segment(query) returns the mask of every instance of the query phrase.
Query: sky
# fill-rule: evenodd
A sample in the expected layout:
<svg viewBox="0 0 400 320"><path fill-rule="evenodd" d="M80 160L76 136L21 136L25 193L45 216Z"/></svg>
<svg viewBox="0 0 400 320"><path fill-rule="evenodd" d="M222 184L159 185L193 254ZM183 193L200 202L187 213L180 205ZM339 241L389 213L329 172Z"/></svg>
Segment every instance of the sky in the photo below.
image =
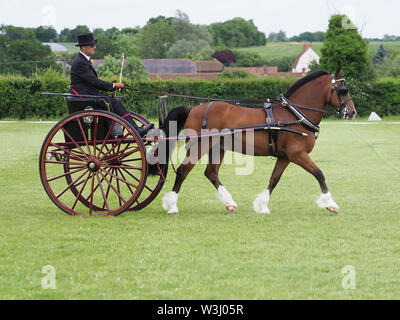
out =
<svg viewBox="0 0 400 320"><path fill-rule="evenodd" d="M0 0L0 24L28 27L37 27L41 25L51 25L59 32L64 28L72 29L78 25L86 25L92 30L99 27L104 29L115 27L121 29L127 27L144 26L149 19L161 15L168 17L176 16L176 11L180 10L188 15L191 23L197 24L208 25L212 23L221 22L237 17L241 17L247 20L252 19L258 30L264 32L267 36L271 32L285 31L288 37L294 36L306 31L326 31L331 14L344 13L350 17L363 37L370 38L382 38L385 34L400 35L400 1L394 0L257 0L122 0Z"/></svg>

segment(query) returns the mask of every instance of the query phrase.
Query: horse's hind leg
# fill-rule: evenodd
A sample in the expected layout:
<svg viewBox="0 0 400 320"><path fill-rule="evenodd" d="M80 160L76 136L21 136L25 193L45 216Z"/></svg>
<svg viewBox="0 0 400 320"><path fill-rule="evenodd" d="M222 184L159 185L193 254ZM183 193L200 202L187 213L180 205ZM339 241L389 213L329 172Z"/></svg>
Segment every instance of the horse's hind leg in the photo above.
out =
<svg viewBox="0 0 400 320"><path fill-rule="evenodd" d="M320 185L322 193L320 197L318 198L316 202L320 208L325 208L331 212L338 213L339 207L335 202L332 197L325 182L325 178L321 170L316 166L307 153L302 153L292 158L291 161L295 163L303 168L310 173L316 178Z"/></svg>
<svg viewBox="0 0 400 320"><path fill-rule="evenodd" d="M174 185L172 191L166 193L162 200L162 205L165 210L167 210L167 213L171 215L178 213L177 200L178 202L178 194L183 182L189 173L193 168L201 157L210 149L202 147L201 143L192 144L192 145L189 149L185 158L182 165L179 166L176 173L176 177Z"/></svg>
<svg viewBox="0 0 400 320"><path fill-rule="evenodd" d="M218 145L209 151L209 162L204 173L205 175L210 181L218 191L219 198L229 212L235 212L237 209L237 205L230 194L227 190L222 184L220 180L218 175L219 169L222 163L225 152L225 150Z"/></svg>
<svg viewBox="0 0 400 320"><path fill-rule="evenodd" d="M289 160L285 158L278 158L275 164L269 183L268 188L261 193L257 195L253 203L253 209L258 213L269 214L270 212L268 205L271 193L279 181L284 171L289 164Z"/></svg>

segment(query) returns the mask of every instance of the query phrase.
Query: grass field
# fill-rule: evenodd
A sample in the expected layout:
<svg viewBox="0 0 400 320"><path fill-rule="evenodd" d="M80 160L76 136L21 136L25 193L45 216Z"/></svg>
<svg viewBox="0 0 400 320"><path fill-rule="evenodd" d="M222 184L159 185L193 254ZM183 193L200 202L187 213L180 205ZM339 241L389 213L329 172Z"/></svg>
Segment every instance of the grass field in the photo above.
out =
<svg viewBox="0 0 400 320"><path fill-rule="evenodd" d="M400 143L400 124L390 123L358 124L349 122L328 120L322 123L322 130L312 157L325 174L330 191L340 207L340 213L335 215L318 208L315 202L320 193L318 184L310 174L291 164L285 172L270 201L271 215L259 215L252 210L252 202L257 194L265 188L274 164L273 158L255 158L255 172L249 176L236 176L234 165L222 166L220 178L238 204L238 213L229 215L217 198L216 192L203 174L205 165L197 165L183 185L178 204L181 213L176 216L167 216L161 206L161 196L171 189L174 179L172 170L161 194L154 202L140 212L127 212L115 218L70 217L54 206L43 190L38 173L38 156L42 141L52 125L22 122L12 123L0 123L1 152L0 157L0 299L400 299L400 237ZM42 289L42 281L46 274L41 272L45 265L52 265L56 272L56 289ZM342 268L351 265L355 271L355 289L344 290Z"/></svg>
<svg viewBox="0 0 400 320"><path fill-rule="evenodd" d="M240 48L235 50L257 53L262 57L268 60L277 59L287 57L294 58L302 52L303 48L303 42L272 42L264 46L245 48ZM375 54L380 44L383 44L386 50L387 50L391 53L400 50L400 41L394 41L392 42L369 42L368 47L368 51L369 55ZM314 42L313 47L314 51L321 57L321 48L323 44L322 42Z"/></svg>

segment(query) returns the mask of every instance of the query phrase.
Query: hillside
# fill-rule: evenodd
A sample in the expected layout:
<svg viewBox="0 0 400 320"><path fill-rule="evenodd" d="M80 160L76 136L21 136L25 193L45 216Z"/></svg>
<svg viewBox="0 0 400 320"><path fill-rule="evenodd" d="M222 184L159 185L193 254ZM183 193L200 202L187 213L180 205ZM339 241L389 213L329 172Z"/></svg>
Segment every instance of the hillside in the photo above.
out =
<svg viewBox="0 0 400 320"><path fill-rule="evenodd" d="M265 46L245 48L240 48L234 49L240 51L245 51L254 53L258 53L262 57L268 59L266 60L277 59L286 57L295 58L303 49L303 42L273 42L268 44ZM368 51L370 55L374 54L378 48L380 44L383 44L386 49L391 53L400 50L400 41L394 41L392 42L370 42L369 44ZM319 55L321 54L321 48L323 44L322 42L314 42L313 47L314 51Z"/></svg>

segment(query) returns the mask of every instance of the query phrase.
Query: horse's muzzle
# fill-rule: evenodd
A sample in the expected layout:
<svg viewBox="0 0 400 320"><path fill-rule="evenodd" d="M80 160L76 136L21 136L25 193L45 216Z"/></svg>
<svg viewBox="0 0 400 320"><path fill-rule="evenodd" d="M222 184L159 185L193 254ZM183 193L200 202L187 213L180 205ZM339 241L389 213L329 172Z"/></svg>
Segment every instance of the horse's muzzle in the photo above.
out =
<svg viewBox="0 0 400 320"><path fill-rule="evenodd" d="M356 110L351 110L353 111L349 111L346 116L346 119L351 120L353 120L357 115L357 114Z"/></svg>
<svg viewBox="0 0 400 320"><path fill-rule="evenodd" d="M348 120L352 120L356 117L357 113L356 110L347 110L349 109L345 106L341 111L340 114L342 118Z"/></svg>

